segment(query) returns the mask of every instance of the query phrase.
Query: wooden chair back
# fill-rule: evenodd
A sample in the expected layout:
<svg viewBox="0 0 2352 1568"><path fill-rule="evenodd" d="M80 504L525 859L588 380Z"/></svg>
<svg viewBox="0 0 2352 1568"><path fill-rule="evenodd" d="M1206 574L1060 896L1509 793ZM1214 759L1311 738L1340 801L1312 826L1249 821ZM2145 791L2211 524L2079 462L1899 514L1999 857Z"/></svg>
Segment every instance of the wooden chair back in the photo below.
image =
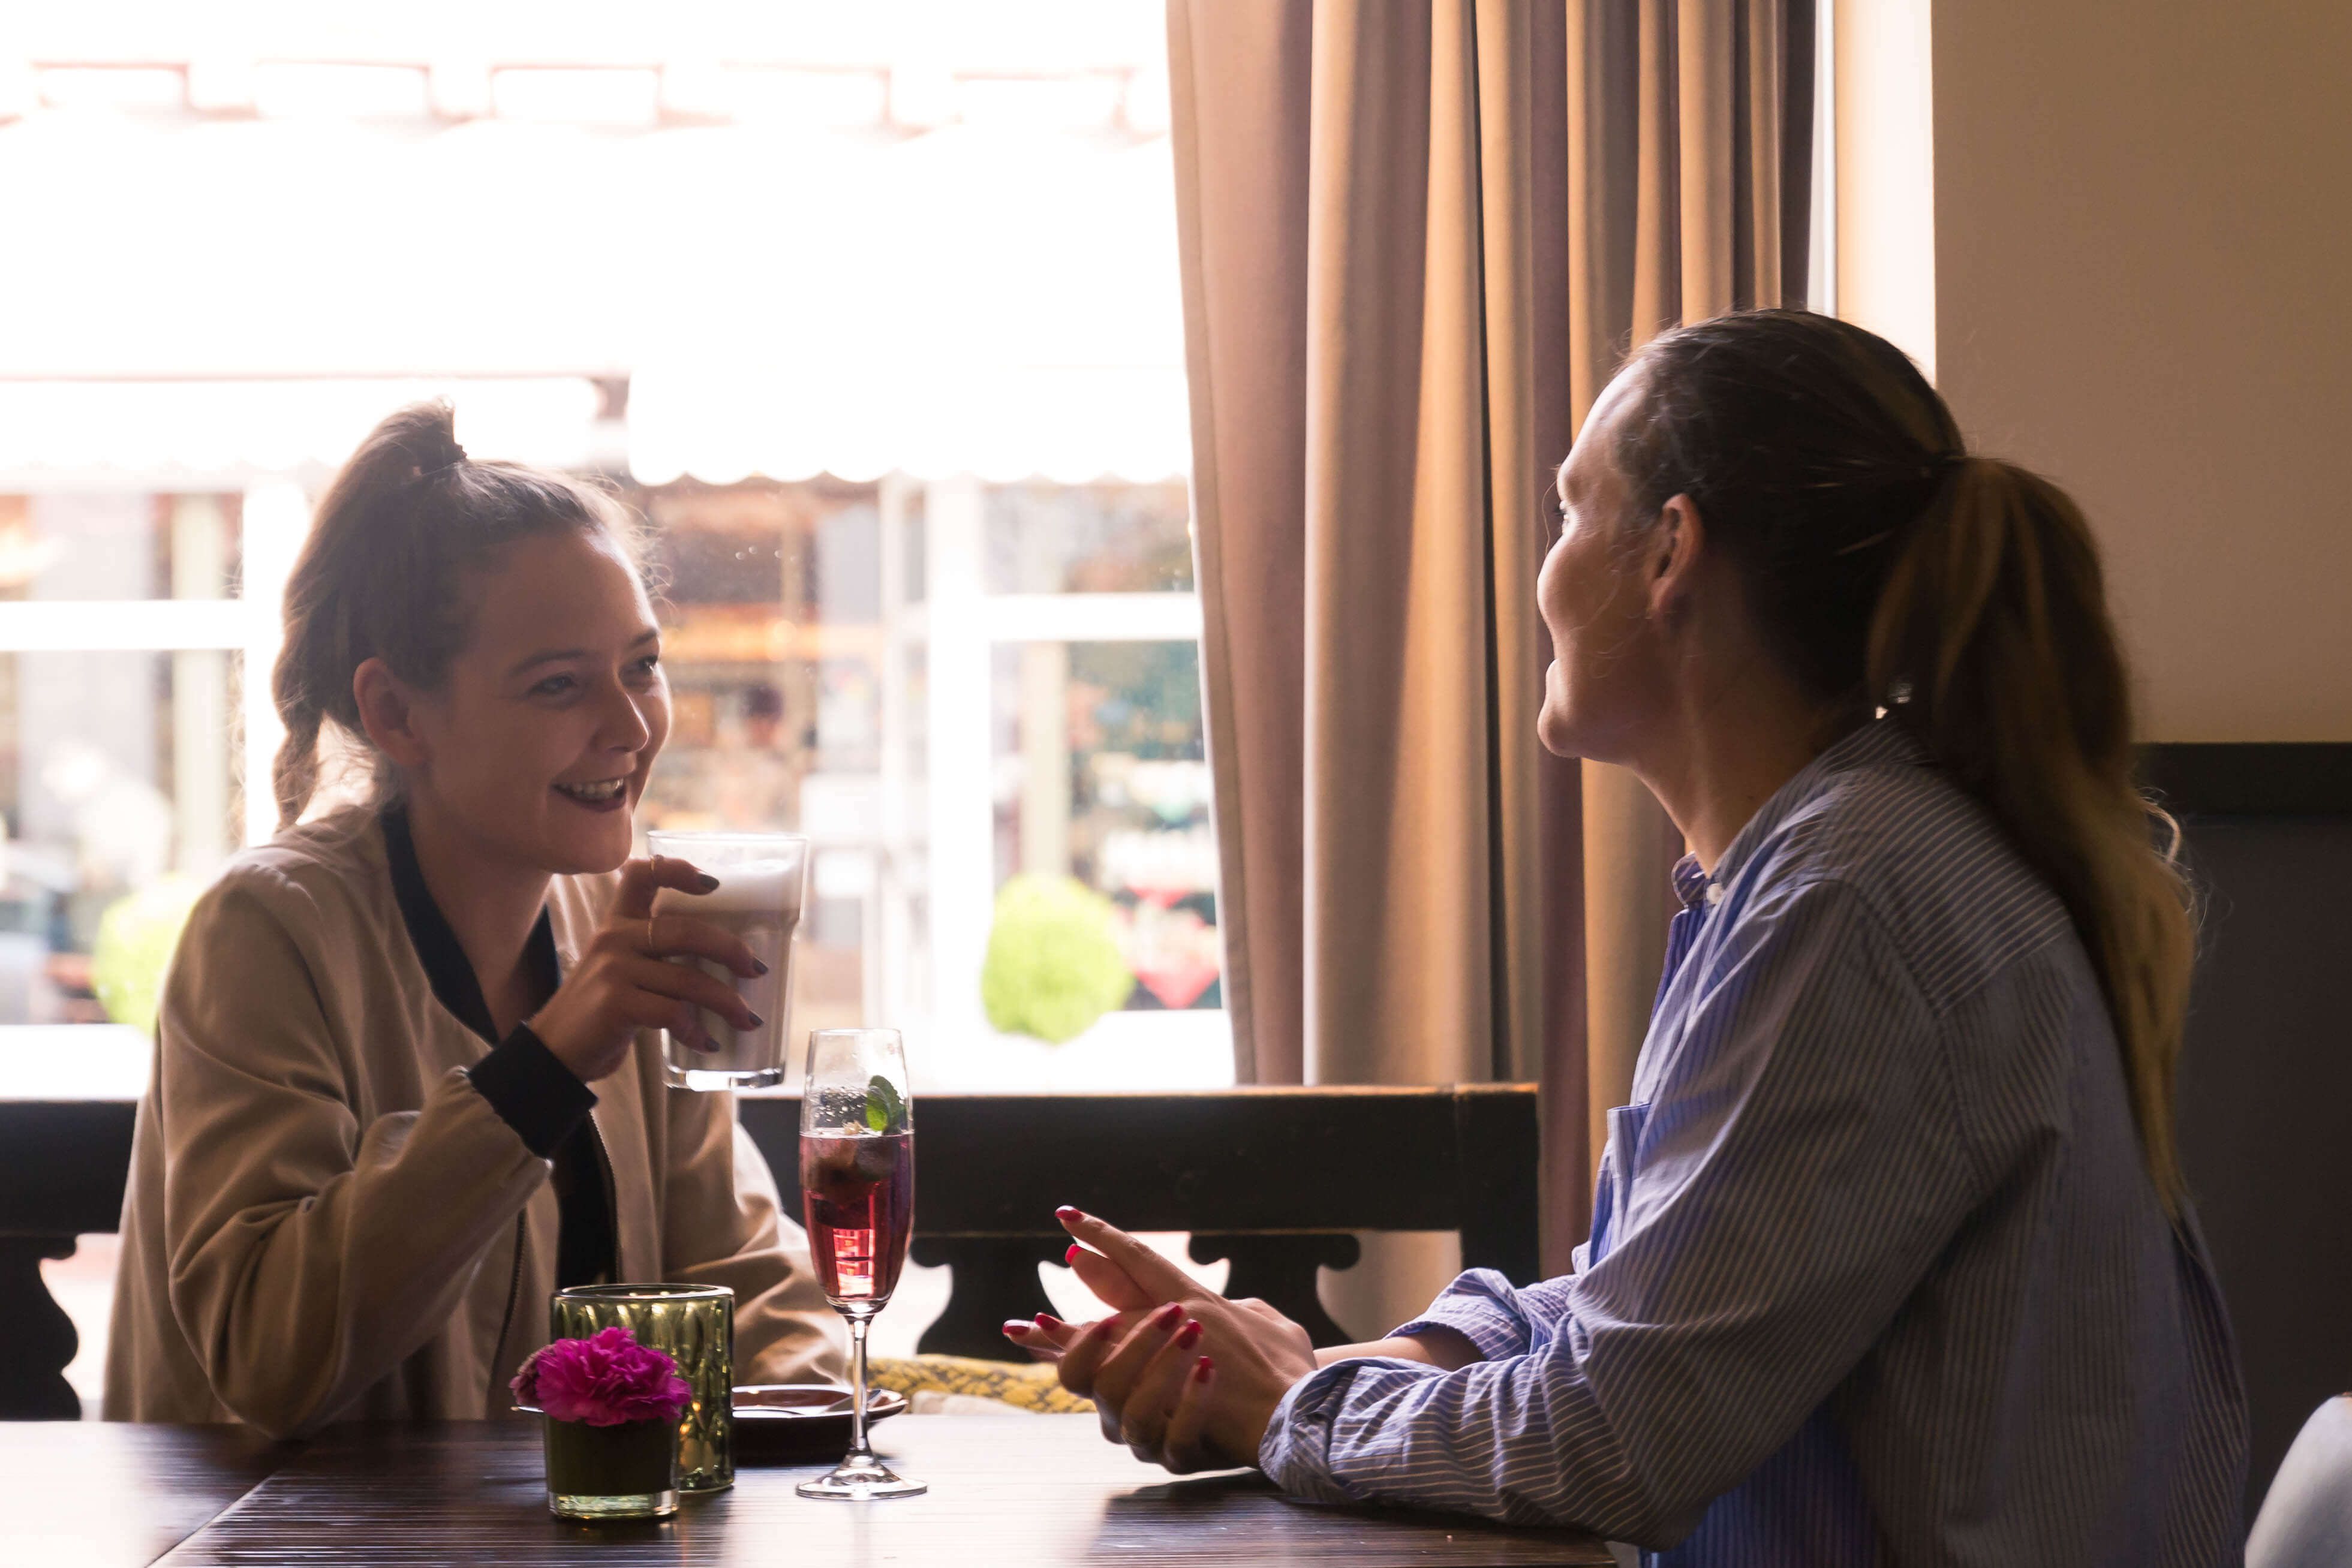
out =
<svg viewBox="0 0 2352 1568"><path fill-rule="evenodd" d="M1307 1327L1319 1344L1344 1339L1316 1297L1317 1269L1354 1264L1359 1230L1457 1230L1465 1267L1491 1267L1525 1284L1538 1274L1538 1134L1534 1085L1477 1085L1438 1088L1263 1088L1191 1092L1091 1095L928 1095L918 1101L916 1261L952 1269L950 1303L919 1341L924 1352L1013 1360L999 1324L1047 1309L1036 1265L1062 1259L1066 1244L1053 1210L1069 1203L1139 1231L1190 1230L1195 1260L1232 1260L1228 1293L1264 1298ZM71 1256L78 1236L116 1229L127 1176L136 1106L127 1102L0 1102L0 1419L76 1418L80 1406L61 1374L76 1352L76 1333L40 1278L41 1260ZM789 1197L797 1172L798 1099L742 1098L738 1114Z"/></svg>
<svg viewBox="0 0 2352 1568"><path fill-rule="evenodd" d="M1319 1345L1346 1341L1316 1296L1317 1269L1355 1264L1358 1230L1450 1230L1459 1233L1465 1267L1494 1267L1518 1283L1533 1282L1538 1265L1538 1137L1535 1085L1470 1085L1436 1088L1260 1088L1169 1093L1075 1095L931 1095L917 1101L916 1262L952 1267L950 1302L919 1342L923 1352L1012 1360L1000 1324L1047 1309L1036 1265L1062 1260L1069 1241L1053 1218L1056 1206L1071 1204L1133 1231L1189 1231L1195 1261L1231 1259L1228 1295L1263 1298L1307 1328ZM740 1101L740 1118L784 1184L797 1167L798 1100L763 1097Z"/></svg>

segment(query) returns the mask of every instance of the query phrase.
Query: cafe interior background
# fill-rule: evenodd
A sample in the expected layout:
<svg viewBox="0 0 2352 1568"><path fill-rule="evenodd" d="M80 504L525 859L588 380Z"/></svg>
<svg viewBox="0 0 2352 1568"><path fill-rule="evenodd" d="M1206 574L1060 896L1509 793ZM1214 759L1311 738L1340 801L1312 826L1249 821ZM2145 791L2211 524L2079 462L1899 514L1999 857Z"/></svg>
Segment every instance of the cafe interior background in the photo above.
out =
<svg viewBox="0 0 2352 1568"><path fill-rule="evenodd" d="M282 582L323 483L376 418L417 397L450 397L467 452L598 476L650 524L675 714L641 827L791 829L815 843L792 1028L887 1023L907 1032L919 1092L1211 1087L1230 1083L1185 482L1188 449L1162 11L1155 0L1057 5L66 7L0 44L0 1054L14 1093L139 1092L155 981L181 914L229 853L276 831L263 777L280 737L268 695ZM48 1273L83 1334L76 1386L94 1397L114 1248L96 1236ZM885 1321L911 1345L921 1307Z"/></svg>
<svg viewBox="0 0 2352 1568"><path fill-rule="evenodd" d="M324 480L378 416L419 396L450 396L467 449L599 476L649 522L677 720L642 816L646 826L793 828L817 846L792 1029L881 1023L905 1030L919 1092L1171 1090L1249 1082L1545 1079L1550 1170L1572 1195L1628 1071L1664 941L1663 821L1618 778L1542 763L1547 880L1496 891L1517 913L1516 1044L1474 1061L1347 1054L1343 990L1262 967L1253 984L1306 1009L1305 1046L1228 1015L1233 843L1219 846L1203 710L1178 150L1164 0L898 0L708 4L109 5L0 8L0 1096L131 1095L145 1082L154 982L192 892L275 823L258 778L278 738L265 688L283 578ZM2352 538L2332 460L2352 395L2352 320L2339 260L2352 226L2343 14L2315 6L1821 0L1809 48L1811 136L1779 172L1811 195L1781 252L1811 303L1887 334L1933 374L1977 443L2054 474L2100 528L2150 738L2191 765L2191 847L2213 893L2185 1080L2183 1139L2250 1367L2261 1471L2316 1399L2352 1384L2339 1320L2352 1266L2341 1210L2352 1167L2329 1125L2352 1088L2343 1023L2320 998L2345 925L2328 893L2352 875L2342 758L2352 734ZM1333 1311L1360 1333L1397 1319L1448 1269L1451 1238L1424 1237L1356 1270L1370 1293ZM75 1386L96 1400L114 1239L94 1235L45 1273L83 1336ZM877 1347L909 1346L945 1289L916 1270ZM1553 1267L1579 1218L1567 1202L1546 1220ZM1554 451L1528 453L1530 513Z"/></svg>

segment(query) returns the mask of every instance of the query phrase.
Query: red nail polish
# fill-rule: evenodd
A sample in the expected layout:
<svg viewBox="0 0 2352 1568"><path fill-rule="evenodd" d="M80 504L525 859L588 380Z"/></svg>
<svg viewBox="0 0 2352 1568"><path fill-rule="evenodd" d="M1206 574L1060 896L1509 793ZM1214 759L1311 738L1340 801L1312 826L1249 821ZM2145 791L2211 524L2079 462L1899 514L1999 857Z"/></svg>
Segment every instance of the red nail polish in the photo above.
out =
<svg viewBox="0 0 2352 1568"><path fill-rule="evenodd" d="M1003 1325L1003 1332L1009 1336L1025 1335L1033 1331L1033 1325L1027 1322L1015 1320L1009 1321Z"/></svg>
<svg viewBox="0 0 2352 1568"><path fill-rule="evenodd" d="M1066 1221L1084 1218L1083 1213L1073 1206L1062 1206L1055 1210L1056 1218L1062 1220Z"/></svg>
<svg viewBox="0 0 2352 1568"><path fill-rule="evenodd" d="M1079 1244L1073 1242L1066 1253L1066 1264L1074 1264L1083 1249Z"/></svg>
<svg viewBox="0 0 2352 1568"><path fill-rule="evenodd" d="M1036 1314L1034 1321L1037 1328L1049 1332L1063 1326L1061 1321L1050 1313L1041 1312Z"/></svg>
<svg viewBox="0 0 2352 1568"><path fill-rule="evenodd" d="M1187 1322L1175 1337L1175 1343L1179 1349L1189 1349L1202 1338L1202 1325L1196 1320Z"/></svg>
<svg viewBox="0 0 2352 1568"><path fill-rule="evenodd" d="M1183 1315L1181 1303L1171 1302L1155 1311L1151 1320L1155 1326L1164 1330L1171 1329Z"/></svg>
<svg viewBox="0 0 2352 1568"><path fill-rule="evenodd" d="M1193 1373L1193 1380L1203 1385L1210 1381L1213 1369L1213 1364L1210 1357L1204 1355L1199 1358Z"/></svg>

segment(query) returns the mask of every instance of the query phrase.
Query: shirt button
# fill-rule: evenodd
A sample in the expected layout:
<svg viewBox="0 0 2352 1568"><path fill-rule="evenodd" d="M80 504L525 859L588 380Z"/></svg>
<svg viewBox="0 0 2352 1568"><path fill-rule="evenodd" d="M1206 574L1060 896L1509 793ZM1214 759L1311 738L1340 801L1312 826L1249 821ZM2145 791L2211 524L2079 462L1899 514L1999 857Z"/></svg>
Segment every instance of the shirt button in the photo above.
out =
<svg viewBox="0 0 2352 1568"><path fill-rule="evenodd" d="M1712 907L1719 904L1724 896L1724 888L1719 884L1709 883L1705 889L1704 901L1707 906Z"/></svg>

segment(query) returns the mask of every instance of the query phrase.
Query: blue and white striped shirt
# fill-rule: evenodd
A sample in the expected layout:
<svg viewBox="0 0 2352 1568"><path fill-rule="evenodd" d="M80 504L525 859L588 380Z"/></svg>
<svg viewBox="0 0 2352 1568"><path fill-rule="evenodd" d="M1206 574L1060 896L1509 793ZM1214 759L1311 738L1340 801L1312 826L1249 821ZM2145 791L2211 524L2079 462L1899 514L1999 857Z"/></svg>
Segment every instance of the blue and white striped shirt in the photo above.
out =
<svg viewBox="0 0 2352 1568"><path fill-rule="evenodd" d="M1520 1290L1486 1270L1464 1273L1407 1332L1440 1324L1465 1334L1485 1359L1453 1373L1391 1359L1356 1359L1318 1370L1288 1391L1259 1450L1264 1469L1288 1490L1315 1499L1387 1501L1580 1527L1645 1546L1664 1568L1903 1563L2208 1568L2240 1558L2244 1410L2227 1322L2199 1241L2168 1224L2143 1165L2109 1011L2066 911L1989 820L1891 721L1847 736L1785 786L1739 834L1710 880L1685 862L1669 963L1627 1106L1612 1111L1591 1239L1571 1275Z"/></svg>

